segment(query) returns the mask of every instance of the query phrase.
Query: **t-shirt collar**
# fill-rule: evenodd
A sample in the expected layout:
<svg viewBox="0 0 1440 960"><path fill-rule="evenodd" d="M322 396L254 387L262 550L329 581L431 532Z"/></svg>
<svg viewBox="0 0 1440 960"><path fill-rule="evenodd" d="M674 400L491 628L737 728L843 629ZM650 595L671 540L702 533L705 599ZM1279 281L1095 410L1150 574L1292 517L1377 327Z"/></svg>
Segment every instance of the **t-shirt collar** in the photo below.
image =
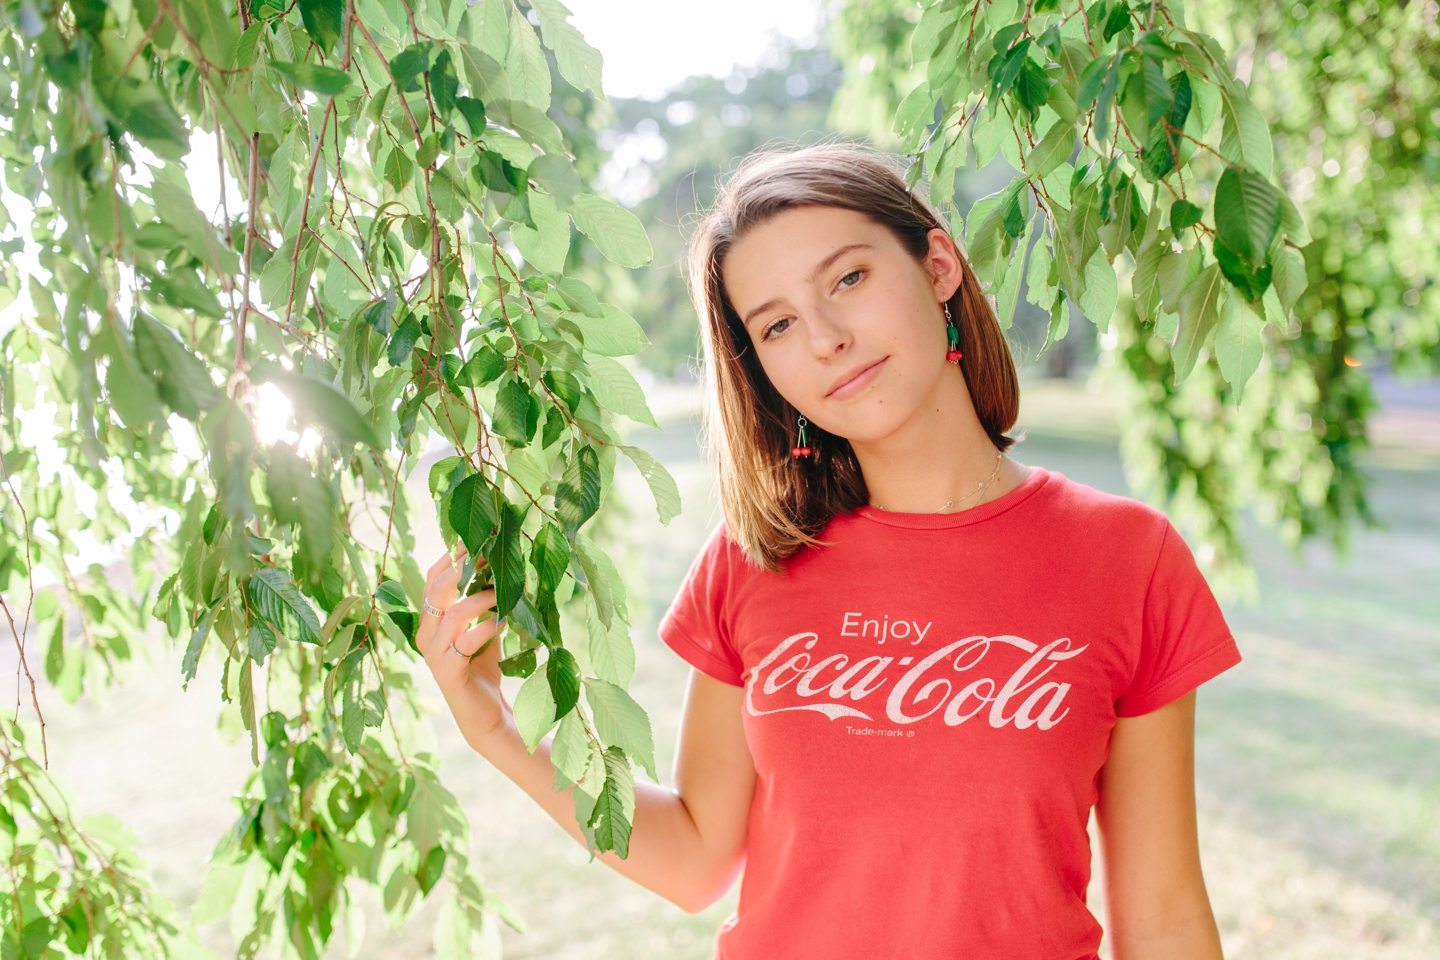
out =
<svg viewBox="0 0 1440 960"><path fill-rule="evenodd" d="M939 529L960 527L984 521L1005 512L1019 504L1041 489L1050 480L1051 473L1042 467L1034 466L1030 473L1019 485L996 499L956 513L908 513L887 511L866 505L856 508L856 516L890 526L917 529Z"/></svg>

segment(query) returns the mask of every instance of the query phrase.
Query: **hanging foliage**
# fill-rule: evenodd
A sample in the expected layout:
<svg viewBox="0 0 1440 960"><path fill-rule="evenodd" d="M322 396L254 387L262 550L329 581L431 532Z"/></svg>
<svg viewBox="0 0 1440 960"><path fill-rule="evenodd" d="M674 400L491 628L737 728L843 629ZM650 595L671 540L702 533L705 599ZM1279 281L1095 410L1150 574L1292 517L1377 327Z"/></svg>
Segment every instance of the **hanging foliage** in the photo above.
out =
<svg viewBox="0 0 1440 960"><path fill-rule="evenodd" d="M1234 3L1229 0L1032 0L848 0L837 16L835 45L849 72L836 101L836 120L898 143L916 158L911 178L928 177L932 199L948 206L958 170L1002 158L1017 174L1006 188L975 203L962 219L967 250L1008 327L1022 298L1050 315L1041 351L1065 336L1076 313L1093 322L1121 373L1126 457L1135 483L1154 492L1204 544L1199 554L1229 587L1247 587L1238 510L1252 502L1288 543L1322 534L1343 545L1354 522L1372 522L1359 460L1373 398L1357 363L1394 354L1409 370L1435 368L1440 319L1421 308L1435 277L1428 249L1381 256L1376 241L1418 233L1436 194L1421 187L1438 154L1434 114L1426 112L1437 88L1434 14L1423 5ZM1339 190L1342 152L1361 187ZM1371 116L1364 146L1355 144L1357 116ZM1367 157L1381 127L1396 136ZM869 117L893 116L893 129L877 130ZM1364 106L1335 92L1360 89ZM1319 173L1334 144L1333 172ZM1207 24L1226 44L1192 27Z"/></svg>
<svg viewBox="0 0 1440 960"><path fill-rule="evenodd" d="M593 850L626 854L634 803L633 762L656 776L649 719L626 691L633 663L625 584L590 532L622 455L636 462L666 523L681 508L675 484L647 452L625 444L617 418L654 423L625 359L648 343L638 325L566 268L583 242L625 268L648 263L651 245L635 217L585 186L552 96L560 87L601 97L600 62L556 0L409 3L405 0L126 0L4 4L0 139L11 210L28 204L26 229L6 221L5 302L21 299L3 336L4 509L0 580L17 645L38 628L45 673L69 700L103 688L157 619L184 649L182 681L220 692L224 724L245 731L257 769L238 793L239 817L217 846L192 917L199 925L233 912L245 957L267 949L317 959L368 883L398 920L438 889L449 891L435 934L436 954L455 958L498 946L498 921L519 923L473 871L467 822L423 745L414 640L422 587L403 482L437 438L453 448L427 475L444 539L487 563L467 570L470 591L494 583L507 674L526 678L514 708L529 745L557 726L560 785L576 784L576 813ZM114 871L87 901L95 861L82 858L80 835L11 769L40 778L31 739L7 724L0 828L9 878L29 892L0 898L6 957L54 951L152 957L185 941ZM75 556L89 549L132 558L134 591L114 589L99 566L77 572ZM30 884L40 856L74 861L54 883Z"/></svg>

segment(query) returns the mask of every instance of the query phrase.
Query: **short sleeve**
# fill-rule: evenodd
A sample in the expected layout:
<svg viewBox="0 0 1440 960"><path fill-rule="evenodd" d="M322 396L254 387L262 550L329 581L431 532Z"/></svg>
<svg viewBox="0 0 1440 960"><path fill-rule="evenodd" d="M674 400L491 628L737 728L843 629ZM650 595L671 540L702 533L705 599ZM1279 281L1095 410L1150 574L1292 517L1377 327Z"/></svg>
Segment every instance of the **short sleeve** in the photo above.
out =
<svg viewBox="0 0 1440 960"><path fill-rule="evenodd" d="M1240 653L1218 604L1194 560L1188 545L1167 520L1160 550L1145 598L1140 655L1130 684L1115 703L1117 716L1138 716L1163 707L1240 662Z"/></svg>
<svg viewBox="0 0 1440 960"><path fill-rule="evenodd" d="M672 604L658 627L658 634L662 641L691 666L713 678L735 686L742 686L743 664L731 637L729 611L737 577L744 575L744 562L739 550L729 538L722 523L714 532L691 566Z"/></svg>

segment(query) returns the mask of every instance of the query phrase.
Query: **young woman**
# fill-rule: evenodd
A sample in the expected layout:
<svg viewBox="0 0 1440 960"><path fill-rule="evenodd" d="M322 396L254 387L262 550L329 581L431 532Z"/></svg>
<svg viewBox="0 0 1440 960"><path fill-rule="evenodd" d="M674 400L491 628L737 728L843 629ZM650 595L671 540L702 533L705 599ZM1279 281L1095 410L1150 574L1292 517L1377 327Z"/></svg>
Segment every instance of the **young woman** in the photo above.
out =
<svg viewBox="0 0 1440 960"><path fill-rule="evenodd" d="M1236 645L1186 546L1161 513L1006 458L1018 405L1017 377L1004 336L966 261L934 212L877 156L845 145L753 157L730 181L693 242L692 283L706 341L713 444L725 521L703 549L660 627L660 637L692 666L671 788L639 782L629 859L603 858L608 865L691 912L715 902L745 870L738 910L720 929L715 956L735 960L888 958L1093 959L1103 931L1085 905L1092 860L1086 825L1095 807L1103 855L1109 941L1117 960L1211 960L1222 955L1198 857L1193 782L1194 688L1240 660ZM579 839L569 795L554 793L548 741L528 754L500 689L496 647L469 659L495 633L488 592L455 601L456 565L445 556L431 568L426 599L445 616L423 616L418 640L467 741Z"/></svg>

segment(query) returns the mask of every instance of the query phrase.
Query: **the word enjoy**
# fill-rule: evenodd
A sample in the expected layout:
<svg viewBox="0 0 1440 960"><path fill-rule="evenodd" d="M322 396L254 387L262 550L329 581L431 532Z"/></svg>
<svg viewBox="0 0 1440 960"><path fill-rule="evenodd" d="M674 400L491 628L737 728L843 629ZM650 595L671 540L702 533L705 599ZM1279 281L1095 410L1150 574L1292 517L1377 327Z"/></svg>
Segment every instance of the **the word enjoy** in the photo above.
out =
<svg viewBox="0 0 1440 960"><path fill-rule="evenodd" d="M863 619L863 612L856 611L844 613L839 635L847 637L873 637L882 645L888 638L903 639L914 637L910 641L912 645L920 643L929 631L933 623L928 621L922 628L918 622L901 619L892 620L888 614L874 619Z"/></svg>
<svg viewBox="0 0 1440 960"><path fill-rule="evenodd" d="M876 718L853 704L884 697L884 716L896 724L909 725L938 715L945 725L955 727L983 714L989 726L998 729L1011 724L1017 729L1050 730L1070 712L1062 706L1072 684L1046 677L1061 664L1083 653L1089 645L1073 648L1070 638L1060 638L1042 646L1018 636L972 636L946 644L923 658L872 655L853 660L846 653L820 654L816 632L800 632L784 639L752 670L746 688L746 708L752 717L799 710L821 713L833 720L841 717ZM1006 657L1004 651L1017 651L1027 658L1012 666L1016 656ZM1009 671L1003 681L994 667Z"/></svg>

